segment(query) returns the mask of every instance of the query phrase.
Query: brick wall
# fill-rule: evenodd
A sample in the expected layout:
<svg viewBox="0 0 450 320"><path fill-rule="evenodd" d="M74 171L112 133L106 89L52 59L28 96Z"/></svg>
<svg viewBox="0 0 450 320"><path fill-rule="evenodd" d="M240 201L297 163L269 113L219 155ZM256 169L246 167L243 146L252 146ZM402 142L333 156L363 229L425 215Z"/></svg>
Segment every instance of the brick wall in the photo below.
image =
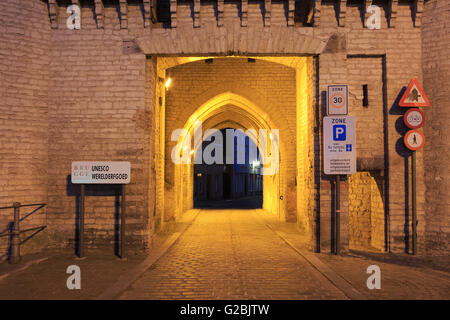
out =
<svg viewBox="0 0 450 320"><path fill-rule="evenodd" d="M375 171L361 171L349 178L349 247L353 249L366 249L383 251L385 247L385 225L383 199L383 180L379 173Z"/></svg>
<svg viewBox="0 0 450 320"><path fill-rule="evenodd" d="M313 251L315 247L316 233L316 227L317 205L316 200L317 198L315 180L316 176L315 174L316 170L320 170L320 164L314 163L315 152L320 150L315 149L321 144L315 138L314 134L315 130L317 113L316 106L317 99L315 89L315 61L312 57L308 57L305 63L296 69L297 107L297 169L297 174L296 178L297 186L297 223L300 233L306 236L308 246Z"/></svg>
<svg viewBox="0 0 450 320"><path fill-rule="evenodd" d="M422 31L423 87L432 105L432 108L424 108L426 119L424 130L426 141L424 149L426 174L425 179L427 190L425 196L426 204L425 241L428 254L447 255L449 251L449 239L450 229L449 224L450 202L450 176L449 172L450 150L448 139L450 135L449 127L450 111L449 105L450 103L448 89L450 69L450 45L448 41L450 12L450 2L443 0L431 0L426 3L423 19Z"/></svg>
<svg viewBox="0 0 450 320"><path fill-rule="evenodd" d="M381 30L371 30L364 28L361 18L362 3L347 6L344 26L337 26L334 3L322 2L319 28L313 28L314 36L320 39L330 39L319 58L319 88L322 104L322 113L325 106L324 97L328 83L349 83L350 108L349 112L356 117L358 127L363 133L357 134L359 170L374 170L383 169L387 187L385 200L390 223L390 250L394 252L409 251L411 238L411 209L410 154L404 146L402 141L406 128L400 123L405 109L399 108L396 103L402 88L406 86L413 77L417 77L421 81L422 77L421 60L421 29L415 27L411 15L411 3L403 3L398 6L395 28L388 28L385 14L387 8L381 7ZM320 185L321 239L322 247L326 250L330 244L331 214L333 206L332 183L323 175ZM418 194L418 219L424 220L424 194L425 190L422 151L417 154ZM369 107L365 110L361 105L360 100L363 82L368 82ZM341 223L345 227L348 217L348 204L344 198L341 207ZM424 253L424 224L419 224L418 231L420 247L419 252ZM341 238L344 250L348 240L343 229ZM347 182L343 182L343 188L347 188ZM382 158L374 161L379 154ZM408 50L403 49L407 42ZM371 161L362 161L368 157ZM380 136L380 129L385 131ZM342 196L347 196L345 191Z"/></svg>
<svg viewBox="0 0 450 320"><path fill-rule="evenodd" d="M49 73L51 37L46 5L40 1L6 0L0 2L0 162L0 206L10 206L15 201L26 203L47 202L48 157L47 152L48 130L48 107ZM45 208L38 213L31 216L21 225L25 227L46 224ZM0 210L0 231L4 231L8 223L13 219L13 209ZM46 244L44 233L35 239L35 243L28 243L22 248L23 252L30 252ZM5 257L7 243L7 237L1 237L0 242L0 260ZM22 208L22 214L29 212L33 208Z"/></svg>
<svg viewBox="0 0 450 320"><path fill-rule="evenodd" d="M154 63L139 52L123 52L123 41L129 33L121 31L115 8L105 8L104 14L106 27L98 30L90 8L82 8L82 30L70 30L65 27L66 14L64 8L59 9L60 28L52 32L51 62L50 69L51 74L49 117L51 125L49 129L49 184L48 193L49 203L48 214L50 226L49 230L56 245L66 245L73 242L76 236L75 224L78 216L77 198L79 187L70 183L71 161L131 161L131 182L127 187L127 243L132 244L131 248L150 247L153 221L154 199L153 128L154 96L144 93L154 91L155 75ZM110 244L115 242L118 210L116 205L117 195L116 189L103 186L89 186L87 190L85 223L86 245ZM142 27L135 18L140 12L131 6L129 14L129 28Z"/></svg>

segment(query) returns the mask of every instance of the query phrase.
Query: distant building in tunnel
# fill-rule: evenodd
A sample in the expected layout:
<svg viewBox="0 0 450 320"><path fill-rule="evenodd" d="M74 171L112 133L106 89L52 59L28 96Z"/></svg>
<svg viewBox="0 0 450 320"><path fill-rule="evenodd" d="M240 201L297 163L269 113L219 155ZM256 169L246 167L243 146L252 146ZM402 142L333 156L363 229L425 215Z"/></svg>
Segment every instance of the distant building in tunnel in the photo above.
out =
<svg viewBox="0 0 450 320"><path fill-rule="evenodd" d="M243 149L245 157L245 163L238 163L238 152L239 146L237 137L234 137L233 147L234 153L234 164L226 164L227 150L224 143L222 146L223 152L222 164L194 164L194 208L199 201L214 200L233 199L251 196L262 195L263 188L262 171L261 161L259 155L259 151L253 141L246 135ZM256 157L252 158L249 151L250 148L255 148L256 152ZM226 137L226 129L221 129L222 137ZM204 146L212 142L204 142ZM235 130L228 127L228 130Z"/></svg>

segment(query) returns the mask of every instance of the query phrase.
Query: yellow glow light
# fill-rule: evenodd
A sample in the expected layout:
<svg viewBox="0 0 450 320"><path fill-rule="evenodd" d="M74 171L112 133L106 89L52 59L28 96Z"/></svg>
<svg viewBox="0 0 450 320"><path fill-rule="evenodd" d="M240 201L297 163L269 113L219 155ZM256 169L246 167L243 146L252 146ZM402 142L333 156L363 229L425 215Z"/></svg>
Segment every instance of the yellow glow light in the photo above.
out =
<svg viewBox="0 0 450 320"><path fill-rule="evenodd" d="M168 78L165 83L166 90L167 89L168 89L172 81L172 79L170 78Z"/></svg>

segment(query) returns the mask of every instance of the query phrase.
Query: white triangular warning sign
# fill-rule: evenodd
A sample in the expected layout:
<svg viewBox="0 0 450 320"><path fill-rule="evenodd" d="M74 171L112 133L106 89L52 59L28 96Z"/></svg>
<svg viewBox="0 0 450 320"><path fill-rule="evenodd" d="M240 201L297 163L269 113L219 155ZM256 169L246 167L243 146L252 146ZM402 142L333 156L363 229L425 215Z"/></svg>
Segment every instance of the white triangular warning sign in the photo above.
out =
<svg viewBox="0 0 450 320"><path fill-rule="evenodd" d="M423 90L419 84L416 78L413 78L409 84L398 105L402 107L426 107L431 105L428 99Z"/></svg>

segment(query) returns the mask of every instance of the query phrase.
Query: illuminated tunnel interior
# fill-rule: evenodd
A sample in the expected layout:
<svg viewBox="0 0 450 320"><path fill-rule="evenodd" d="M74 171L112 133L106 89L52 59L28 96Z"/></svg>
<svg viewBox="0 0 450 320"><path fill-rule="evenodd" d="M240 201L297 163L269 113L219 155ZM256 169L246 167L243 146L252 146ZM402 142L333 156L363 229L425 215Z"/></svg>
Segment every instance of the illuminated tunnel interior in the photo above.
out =
<svg viewBox="0 0 450 320"><path fill-rule="evenodd" d="M296 222L306 234L313 234L314 217L311 213L314 189L314 132L312 124L314 117L314 77L312 57L245 57L229 56L224 57L158 57L155 101L159 104L155 116L156 133L155 148L161 155L155 158L156 190L156 218L162 223L179 219L187 211L194 208L261 208L281 221ZM256 156L250 157L251 151L247 154L243 163L219 163L196 161L199 153L205 152L215 157L211 149L216 143L215 137L208 140L214 130L219 131L224 138L226 129L239 130L246 135L249 150L256 145ZM205 144L197 142L196 135L202 137ZM222 144L220 151L226 158L227 153Z"/></svg>

